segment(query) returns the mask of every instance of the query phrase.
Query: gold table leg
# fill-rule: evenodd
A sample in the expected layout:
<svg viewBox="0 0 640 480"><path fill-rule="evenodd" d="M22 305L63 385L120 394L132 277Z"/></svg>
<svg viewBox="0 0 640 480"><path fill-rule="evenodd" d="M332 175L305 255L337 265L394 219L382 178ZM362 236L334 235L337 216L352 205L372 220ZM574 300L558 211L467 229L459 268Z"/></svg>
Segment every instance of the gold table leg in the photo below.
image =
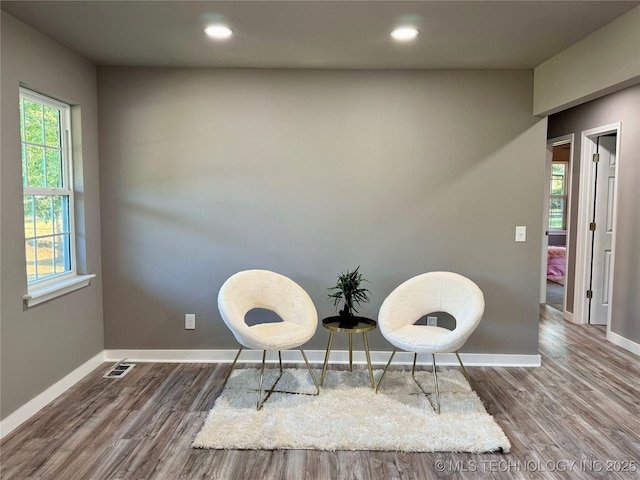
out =
<svg viewBox="0 0 640 480"><path fill-rule="evenodd" d="M323 366L320 383L320 386L323 386L324 381L327 368L328 360L331 348L334 332L330 331L327 347Z"/></svg>
<svg viewBox="0 0 640 480"><path fill-rule="evenodd" d="M363 337L366 356L369 373L370 381L372 389L373 388L375 388L374 379L372 371L372 367L370 358L370 354L367 339L366 333L364 332L362 333Z"/></svg>
<svg viewBox="0 0 640 480"><path fill-rule="evenodd" d="M352 338L353 334L349 332L349 371L352 372L353 354L353 340Z"/></svg>

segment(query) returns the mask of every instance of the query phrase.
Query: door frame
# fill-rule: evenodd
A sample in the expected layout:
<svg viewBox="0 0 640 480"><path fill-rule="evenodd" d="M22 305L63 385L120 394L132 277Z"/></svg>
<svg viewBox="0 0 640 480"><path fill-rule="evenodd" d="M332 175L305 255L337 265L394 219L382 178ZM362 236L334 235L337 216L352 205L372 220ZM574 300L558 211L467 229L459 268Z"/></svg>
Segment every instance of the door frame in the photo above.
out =
<svg viewBox="0 0 640 480"><path fill-rule="evenodd" d="M594 191L595 165L592 159L597 150L596 138L603 135L616 133L616 149L617 155L615 168L613 220L611 271L609 282L609 291L612 296L614 275L616 244L619 172L621 131L621 122L615 123L582 131L581 138L580 173L578 208L576 263L574 298L574 323L589 324L588 314L589 310L586 294L589 287L591 255L590 226ZM606 321L607 335L610 331L611 319L611 308L609 308Z"/></svg>
<svg viewBox="0 0 640 480"><path fill-rule="evenodd" d="M546 303L547 268L548 252L548 235L549 213L551 169L553 157L553 147L569 143L571 146L569 156L569 163L567 184L566 229L565 279L563 305L563 318L573 321L571 313L567 311L567 292L568 270L570 251L569 247L571 236L571 226L572 180L572 173L574 160L575 144L575 133L556 137L547 140L547 151L545 171L544 203L543 210L543 221L541 263L540 304Z"/></svg>

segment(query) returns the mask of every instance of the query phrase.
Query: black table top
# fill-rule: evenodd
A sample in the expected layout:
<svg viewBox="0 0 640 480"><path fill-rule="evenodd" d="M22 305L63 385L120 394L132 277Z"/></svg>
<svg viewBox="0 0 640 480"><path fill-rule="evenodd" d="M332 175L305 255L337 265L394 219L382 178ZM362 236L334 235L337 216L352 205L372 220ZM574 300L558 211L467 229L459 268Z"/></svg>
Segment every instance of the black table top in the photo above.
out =
<svg viewBox="0 0 640 480"><path fill-rule="evenodd" d="M323 327L335 332L354 333L365 333L374 330L377 326L377 322L374 320L369 318L357 316L352 317L354 323L348 323L345 317L339 316L332 316L322 320Z"/></svg>

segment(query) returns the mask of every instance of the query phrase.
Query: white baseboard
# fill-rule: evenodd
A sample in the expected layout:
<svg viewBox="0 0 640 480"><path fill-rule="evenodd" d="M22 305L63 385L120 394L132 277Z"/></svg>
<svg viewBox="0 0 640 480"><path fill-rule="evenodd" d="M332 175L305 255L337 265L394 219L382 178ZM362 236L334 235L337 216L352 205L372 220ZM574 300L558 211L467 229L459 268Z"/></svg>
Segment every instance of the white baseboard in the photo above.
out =
<svg viewBox="0 0 640 480"><path fill-rule="evenodd" d="M104 350L90 359L40 394L9 415L0 422L0 439L3 438L19 426L78 382L104 362Z"/></svg>
<svg viewBox="0 0 640 480"><path fill-rule="evenodd" d="M568 321L573 322L574 322L573 317L573 313L565 310L563 313L563 318Z"/></svg>
<svg viewBox="0 0 640 480"><path fill-rule="evenodd" d="M119 361L125 359L136 362L199 363L231 363L235 357L237 350L128 350L105 350L105 361ZM465 366L516 367L540 367L542 357L538 354L529 355L511 354L484 354L462 353L460 355ZM262 352L255 350L243 350L238 363L260 363L262 358ZM348 364L348 350L332 350L329 361L333 364ZM391 353L387 351L370 351L372 365L385 365ZM324 363L325 350L304 350L310 363L319 364ZM303 359L298 350L288 350L282 352L282 358L284 362L293 363L302 363ZM459 365L454 354L436 354L437 365ZM413 354L406 352L398 352L394 358L393 364L401 365L413 363ZM364 350L353 351L353 363L358 364L366 364L366 358ZM418 364L431 364L431 355L418 355ZM267 362L277 362L277 356L275 352L267 352Z"/></svg>
<svg viewBox="0 0 640 480"><path fill-rule="evenodd" d="M606 338L611 342L616 345L621 347L637 355L640 355L640 344L634 342L620 335L608 330L606 334Z"/></svg>

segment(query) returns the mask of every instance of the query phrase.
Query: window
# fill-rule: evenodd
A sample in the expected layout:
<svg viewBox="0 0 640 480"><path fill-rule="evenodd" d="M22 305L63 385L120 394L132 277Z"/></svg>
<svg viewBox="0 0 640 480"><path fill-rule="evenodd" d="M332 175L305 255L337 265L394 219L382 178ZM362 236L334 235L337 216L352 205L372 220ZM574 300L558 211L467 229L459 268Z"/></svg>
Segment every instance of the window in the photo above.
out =
<svg viewBox="0 0 640 480"><path fill-rule="evenodd" d="M20 88L20 126L26 266L27 281L29 294L25 298L31 306L88 284L89 276L78 277L76 273L75 256L74 209L72 170L70 151L70 106L25 89Z"/></svg>
<svg viewBox="0 0 640 480"><path fill-rule="evenodd" d="M567 194L567 178L568 162L552 162L551 180L550 189L549 224L549 230L566 230L566 216Z"/></svg>

